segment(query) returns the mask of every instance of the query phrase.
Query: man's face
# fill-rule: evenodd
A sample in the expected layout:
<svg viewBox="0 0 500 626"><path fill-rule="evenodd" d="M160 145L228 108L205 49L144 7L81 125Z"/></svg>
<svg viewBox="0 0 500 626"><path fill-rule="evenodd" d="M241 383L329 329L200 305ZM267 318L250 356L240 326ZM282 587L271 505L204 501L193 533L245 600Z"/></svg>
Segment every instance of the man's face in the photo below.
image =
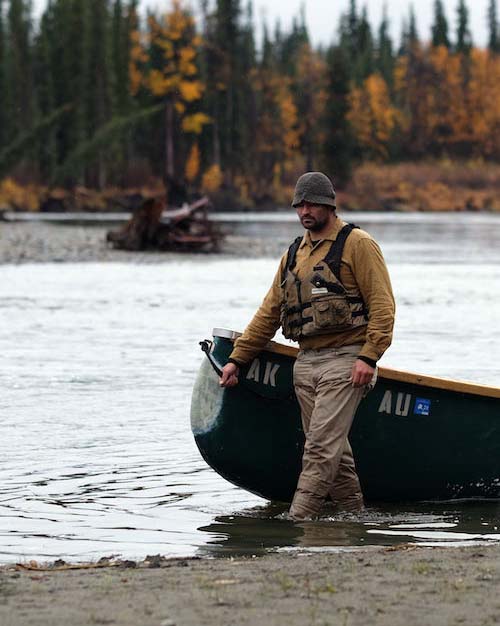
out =
<svg viewBox="0 0 500 626"><path fill-rule="evenodd" d="M305 202L296 208L298 216L304 228L312 232L321 231L327 224L330 218L331 211L327 206Z"/></svg>

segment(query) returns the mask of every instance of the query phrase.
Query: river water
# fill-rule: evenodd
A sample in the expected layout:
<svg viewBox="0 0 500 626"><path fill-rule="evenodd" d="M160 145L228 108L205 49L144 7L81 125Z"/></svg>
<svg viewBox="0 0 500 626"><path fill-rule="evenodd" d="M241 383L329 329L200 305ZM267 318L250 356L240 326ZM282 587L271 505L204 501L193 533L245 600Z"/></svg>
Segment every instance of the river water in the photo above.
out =
<svg viewBox="0 0 500 626"><path fill-rule="evenodd" d="M307 550L414 542L452 546L500 540L500 508L497 502L460 502L387 505L373 503L361 517L324 517L317 522L295 525L283 519L284 506L272 505L225 482L203 463L189 431L190 392L202 357L197 341L210 336L213 326L242 330L264 295L276 269L277 258L247 258L244 243L246 236L289 242L300 231L295 221L274 217L258 224L247 217L224 227L242 238L242 257L207 255L178 257L159 264L114 263L2 265L0 273L0 562L61 559L78 561L96 559L107 554L136 559L151 554L178 555L259 554L269 550ZM362 214L349 216L379 239L388 262L397 299L398 312L394 343L381 363L392 367L495 385L500 385L500 216L467 214L437 215L401 215Z"/></svg>

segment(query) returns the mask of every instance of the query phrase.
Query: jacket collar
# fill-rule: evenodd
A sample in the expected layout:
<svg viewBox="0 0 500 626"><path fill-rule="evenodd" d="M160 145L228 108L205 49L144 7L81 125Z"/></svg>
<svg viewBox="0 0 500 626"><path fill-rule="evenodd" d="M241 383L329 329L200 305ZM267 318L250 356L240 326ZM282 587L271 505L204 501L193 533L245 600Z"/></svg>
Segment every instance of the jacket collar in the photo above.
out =
<svg viewBox="0 0 500 626"><path fill-rule="evenodd" d="M338 215L332 226L327 233L320 241L335 241L340 231L346 224ZM313 247L311 233L309 230L305 230L305 234L299 247L302 248L306 246Z"/></svg>

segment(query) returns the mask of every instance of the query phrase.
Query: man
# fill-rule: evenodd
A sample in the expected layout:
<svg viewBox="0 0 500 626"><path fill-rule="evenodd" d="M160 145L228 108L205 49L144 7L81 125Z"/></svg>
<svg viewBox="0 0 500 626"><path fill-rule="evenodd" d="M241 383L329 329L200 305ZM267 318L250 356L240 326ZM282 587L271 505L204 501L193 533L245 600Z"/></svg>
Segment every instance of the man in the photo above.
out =
<svg viewBox="0 0 500 626"><path fill-rule="evenodd" d="M306 231L304 237L298 238L283 256L273 283L262 304L241 337L237 339L227 364L223 368L220 385L228 387L238 384L239 366L251 361L264 347L281 325L284 336L298 341L300 349L294 368L294 386L301 410L305 441L301 473L290 510L292 520L304 520L316 517L328 495L335 504L346 510L356 511L363 509L363 498L348 437L355 412L363 396L376 379L376 363L391 343L395 307L389 276L380 248L370 235L356 227L344 223L336 214L335 191L329 178L321 172L309 172L298 178L292 203Z"/></svg>

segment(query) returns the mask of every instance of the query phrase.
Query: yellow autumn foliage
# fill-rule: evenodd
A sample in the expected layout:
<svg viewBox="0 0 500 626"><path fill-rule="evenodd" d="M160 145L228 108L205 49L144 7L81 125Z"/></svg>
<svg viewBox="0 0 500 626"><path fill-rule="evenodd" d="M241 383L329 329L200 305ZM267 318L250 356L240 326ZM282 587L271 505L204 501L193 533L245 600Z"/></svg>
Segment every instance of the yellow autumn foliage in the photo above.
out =
<svg viewBox="0 0 500 626"><path fill-rule="evenodd" d="M411 56L403 56L397 62L394 75L394 84L400 119L403 123L398 124L403 133L400 141L408 146L413 153L421 156L429 151L462 154L474 156L484 156L498 158L500 154L500 58L484 50L472 48L469 55L455 53L443 46L416 49Z"/></svg>
<svg viewBox="0 0 500 626"><path fill-rule="evenodd" d="M160 70L152 69L149 73L147 84L152 94L160 97L174 89L178 86L178 77L174 76L165 76Z"/></svg>
<svg viewBox="0 0 500 626"><path fill-rule="evenodd" d="M212 121L210 117L204 113L199 112L189 115L185 116L182 121L182 128L184 132L189 133L199 134L202 132L203 126L211 122Z"/></svg>
<svg viewBox="0 0 500 626"><path fill-rule="evenodd" d="M194 28L194 21L193 17L185 12L182 7L180 0L173 0L172 9L166 16L166 25L170 39L177 41L181 39L186 31Z"/></svg>
<svg viewBox="0 0 500 626"><path fill-rule="evenodd" d="M186 102L192 102L197 100L201 98L203 91L203 84L199 81L192 81L180 80L178 86L179 90L183 100Z"/></svg>
<svg viewBox="0 0 500 626"><path fill-rule="evenodd" d="M136 94L142 86L164 103L166 124L165 129L166 159L165 163L168 176L173 176L176 165L179 161L175 139L175 129L180 127L184 133L201 134L204 125L211 121L205 113L193 111L195 103L201 99L205 87L197 77L198 72L196 61L201 38L196 35L194 19L188 10L184 9L180 0L174 0L170 11L160 19L151 13L148 17L148 36L143 38L135 31L132 38L133 49L130 60L130 80L132 92ZM193 180L199 175L199 147L193 145L184 165L185 174L188 180ZM152 69L147 67L148 52L151 48L155 65Z"/></svg>
<svg viewBox="0 0 500 626"><path fill-rule="evenodd" d="M298 92L297 103L300 120L300 135L305 142L317 149L325 141L322 120L328 100L327 85L327 66L325 61L319 53L313 50L309 44L303 44L297 57L297 77L295 81Z"/></svg>
<svg viewBox="0 0 500 626"><path fill-rule="evenodd" d="M473 49L471 56L472 63L468 97L468 114L470 121L472 134L477 145L481 147L481 152L486 156L500 158L500 58L483 50Z"/></svg>
<svg viewBox="0 0 500 626"><path fill-rule="evenodd" d="M192 73L196 73L196 66L194 65L194 61L197 53L195 48L190 46L185 46L179 49L179 65L181 72L187 75L191 75Z"/></svg>
<svg viewBox="0 0 500 626"><path fill-rule="evenodd" d="M155 97L168 99L174 103L178 112L183 113L185 109L184 104L194 102L201 98L203 91L203 84L196 79L197 69L196 65L197 47L201 44L201 40L195 33L195 25L193 17L184 9L180 0L174 0L171 11L160 20L153 15L148 15L149 38L147 42L136 29L131 36L130 73L131 89L133 94L137 93L140 86L145 86ZM146 70L146 64L149 59L147 49L148 44L161 49L165 62L163 66Z"/></svg>
<svg viewBox="0 0 500 626"><path fill-rule="evenodd" d="M292 155L293 152L298 149L300 141L299 137L297 108L291 94L288 90L285 89L280 92L278 92L282 126L283 126L283 141L287 157Z"/></svg>
<svg viewBox="0 0 500 626"><path fill-rule="evenodd" d="M18 184L11 178L5 178L0 183L0 208L8 208L16 210L29 211L37 211L40 203L40 190L32 185L22 186Z"/></svg>
<svg viewBox="0 0 500 626"><path fill-rule="evenodd" d="M135 63L129 63L129 78L130 90L132 95L136 95L142 85L143 77L140 71Z"/></svg>
<svg viewBox="0 0 500 626"><path fill-rule="evenodd" d="M352 89L350 96L350 109L348 118L355 132L357 139L361 146L376 158L386 158L388 154L388 144L397 121L398 115L397 111L391 102L387 85L380 74L372 74L365 81L362 87Z"/></svg>
<svg viewBox="0 0 500 626"><path fill-rule="evenodd" d="M256 153L265 164L269 175L276 163L284 165L285 169L288 169L287 162L291 162L299 147L300 137L297 107L291 92L291 82L289 78L269 70L262 70L252 74L251 78L260 103L255 144Z"/></svg>
<svg viewBox="0 0 500 626"><path fill-rule="evenodd" d="M178 101L177 100L174 104L175 109L177 113L181 116L185 113L186 109L186 105L182 102Z"/></svg>
<svg viewBox="0 0 500 626"><path fill-rule="evenodd" d="M143 69L144 64L148 62L148 56L142 41L140 33L137 27L137 17L136 13L133 9L130 16L133 25L135 26L130 33L130 42L129 65L128 63L130 91L132 95L136 95L143 83L144 78Z"/></svg>
<svg viewBox="0 0 500 626"><path fill-rule="evenodd" d="M185 176L188 182L192 183L197 177L199 173L200 169L201 156L200 151L198 144L195 142L192 146L187 159L185 167Z"/></svg>
<svg viewBox="0 0 500 626"><path fill-rule="evenodd" d="M208 193L213 193L219 190L222 184L223 180L223 174L219 165L217 164L212 164L204 173L202 177L202 190Z"/></svg>

